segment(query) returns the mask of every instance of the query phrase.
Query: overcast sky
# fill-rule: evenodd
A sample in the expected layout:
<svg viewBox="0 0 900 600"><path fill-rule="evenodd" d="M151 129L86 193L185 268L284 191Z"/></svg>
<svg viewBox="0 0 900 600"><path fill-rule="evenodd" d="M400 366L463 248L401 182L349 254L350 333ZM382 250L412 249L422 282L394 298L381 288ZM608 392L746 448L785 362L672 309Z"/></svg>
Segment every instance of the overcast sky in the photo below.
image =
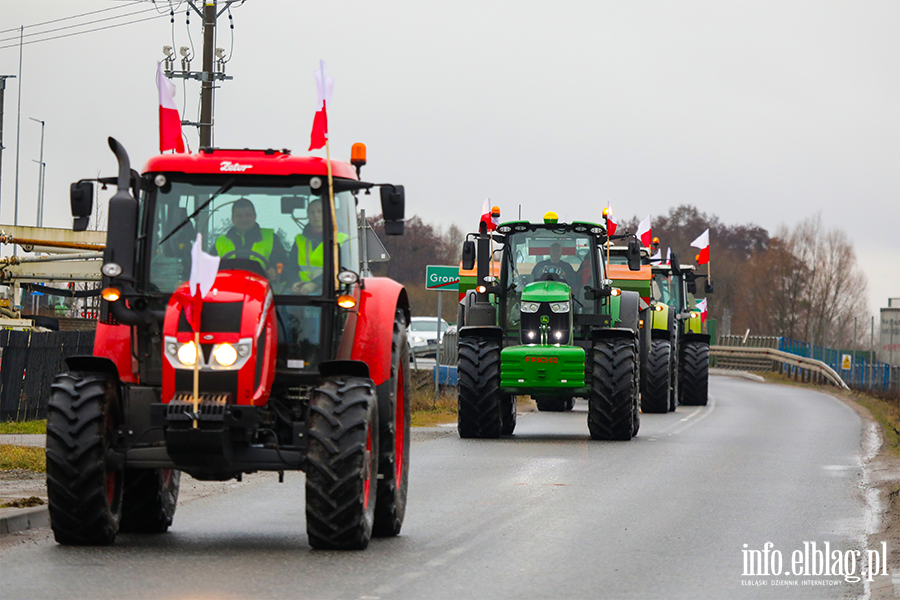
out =
<svg viewBox="0 0 900 600"><path fill-rule="evenodd" d="M233 5L234 47L226 13L220 18L217 44L229 53L228 75L216 97L215 144L221 147L286 148L305 153L316 100L313 72L322 57L336 85L329 113L333 158L347 160L352 142L366 142L369 156L364 179L406 184L408 215L417 214L432 223L474 229L486 195L512 219L521 203L524 218L537 219L550 208L571 219L596 219L608 200L620 217L666 214L672 206L688 202L730 224L756 223L773 233L780 224L791 226L820 212L826 227L842 227L852 239L869 281L869 308L874 311L900 295L900 2L690 2L675 0L660 2L425 2L244 0ZM81 178L116 172L106 136L121 140L138 169L158 148L156 69L163 45L190 46L182 1L173 28L168 17L23 46L21 79L6 80L0 223L12 223L15 192L17 95L21 84L21 134L18 196L20 225L35 223L41 126L28 117L46 120L44 158L47 163L44 226L69 227L68 184ZM28 41L154 16L153 3L127 0L0 0L0 75L19 74L18 26L27 34L122 15L130 16L24 38ZM176 99L185 119L198 120L199 86L179 83ZM192 13L189 28L197 56L191 68L201 69L201 19ZM47 21L110 8L105 12L34 27ZM379 211L372 195L363 206L371 214ZM197 132L186 129L191 149L197 148Z"/></svg>

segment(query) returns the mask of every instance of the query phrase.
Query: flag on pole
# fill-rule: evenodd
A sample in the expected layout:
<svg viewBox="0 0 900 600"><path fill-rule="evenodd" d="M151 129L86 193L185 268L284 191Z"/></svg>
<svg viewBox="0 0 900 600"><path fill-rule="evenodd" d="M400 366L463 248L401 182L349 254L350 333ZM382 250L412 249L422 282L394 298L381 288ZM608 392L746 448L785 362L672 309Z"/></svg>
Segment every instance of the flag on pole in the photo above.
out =
<svg viewBox="0 0 900 600"><path fill-rule="evenodd" d="M163 73L162 62L158 63L157 80L159 107L159 120L160 152L168 150L174 150L179 153L185 153L185 148L182 136L181 121L175 102L174 96L177 88Z"/></svg>
<svg viewBox="0 0 900 600"><path fill-rule="evenodd" d="M692 242L690 246L699 248L700 252L697 259L698 265L706 264L709 263L709 228L707 230Z"/></svg>
<svg viewBox="0 0 900 600"><path fill-rule="evenodd" d="M189 289L190 301L183 303L186 319L194 332L200 332L200 321L202 309L203 299L209 292L213 286L216 278L220 262L220 257L207 254L202 250L202 234L198 234L196 239L191 249L191 258L192 262L189 280Z"/></svg>
<svg viewBox="0 0 900 600"><path fill-rule="evenodd" d="M705 298L697 302L697 307L700 311L701 322L704 323L707 321L707 299Z"/></svg>
<svg viewBox="0 0 900 600"><path fill-rule="evenodd" d="M667 265L671 265L671 248L669 247L668 246L665 264Z"/></svg>
<svg viewBox="0 0 900 600"><path fill-rule="evenodd" d="M310 151L324 147L328 138L327 106L331 103L334 82L332 78L327 77L326 68L324 60L320 60L320 67L315 73L318 97L317 110L315 114L311 135Z"/></svg>
<svg viewBox="0 0 900 600"><path fill-rule="evenodd" d="M651 215L649 215L638 225L637 236L643 246L648 247L651 245L652 238L651 231Z"/></svg>
<svg viewBox="0 0 900 600"><path fill-rule="evenodd" d="M617 222L616 222L608 203L605 213L607 224L607 236L608 238L614 235L617 227Z"/></svg>
<svg viewBox="0 0 900 600"><path fill-rule="evenodd" d="M498 206L490 207L490 199L488 196L484 201L480 221L486 223L487 231L492 231L496 230L500 222L500 210Z"/></svg>
<svg viewBox="0 0 900 600"><path fill-rule="evenodd" d="M651 264L657 263L661 263L662 259L661 250L657 249L655 253L649 259Z"/></svg>

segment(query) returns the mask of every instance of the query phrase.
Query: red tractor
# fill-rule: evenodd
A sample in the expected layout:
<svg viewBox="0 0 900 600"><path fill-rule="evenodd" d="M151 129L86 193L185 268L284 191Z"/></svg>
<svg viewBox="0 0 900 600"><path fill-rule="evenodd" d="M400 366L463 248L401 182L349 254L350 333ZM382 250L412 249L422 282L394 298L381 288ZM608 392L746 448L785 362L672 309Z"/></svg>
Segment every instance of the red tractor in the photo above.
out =
<svg viewBox="0 0 900 600"><path fill-rule="evenodd" d="M124 147L109 138L119 166L118 177L79 181L71 186L75 229L84 229L91 214L94 182L118 185L109 205L109 225L103 263L103 297L93 356L72 356L54 381L48 410L47 469L51 523L57 543L107 546L121 532L164 533L173 521L181 471L201 480L239 480L245 472L297 470L306 471L306 518L309 542L314 548L363 549L372 536L394 536L400 533L406 507L410 435L407 327L410 311L405 288L387 278L361 277L356 194L379 186L387 235L403 234L404 187L359 181L359 170L365 162L364 147L355 147L353 165L290 155L289 151L201 149L197 154L171 154L152 157L141 174L132 171ZM197 331L188 285L194 241L200 239L205 252L221 257L213 286L203 300Z"/></svg>

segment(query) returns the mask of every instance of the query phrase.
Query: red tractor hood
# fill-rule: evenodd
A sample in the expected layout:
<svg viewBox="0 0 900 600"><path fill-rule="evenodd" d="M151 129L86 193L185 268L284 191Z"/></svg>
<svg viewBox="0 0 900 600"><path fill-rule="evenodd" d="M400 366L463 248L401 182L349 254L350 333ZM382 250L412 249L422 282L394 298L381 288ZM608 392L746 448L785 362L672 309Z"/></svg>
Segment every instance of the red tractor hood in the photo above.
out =
<svg viewBox="0 0 900 600"><path fill-rule="evenodd" d="M216 149L192 154L162 154L149 159L142 172L179 172L197 174L233 174L286 176L293 175L327 175L326 159L309 156L293 156L282 151L264 150L223 150ZM354 167L346 163L332 160L332 170L334 177L358 180Z"/></svg>

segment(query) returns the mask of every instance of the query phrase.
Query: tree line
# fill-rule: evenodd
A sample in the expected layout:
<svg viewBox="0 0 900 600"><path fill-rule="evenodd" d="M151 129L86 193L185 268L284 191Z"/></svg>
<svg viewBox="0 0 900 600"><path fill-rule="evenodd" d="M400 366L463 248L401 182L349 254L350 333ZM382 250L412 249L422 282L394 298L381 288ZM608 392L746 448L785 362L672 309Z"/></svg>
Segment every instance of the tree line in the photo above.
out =
<svg viewBox="0 0 900 600"><path fill-rule="evenodd" d="M860 333L868 321L867 281L859 265L850 239L842 230L825 228L820 215L813 216L792 227L781 225L772 236L764 227L753 224L730 225L687 204L669 209L668 215L653 216L652 235L659 238L663 258L670 247L682 264L695 264L696 249L689 244L706 229L710 230L710 268L715 291L709 298L709 317L718 320L720 334L729 321L731 333L781 336L833 347L851 347L854 343L854 318L858 319ZM390 262L372 264L373 274L392 278L406 285L414 315L436 315L438 292L424 290L426 265L458 265L465 232L452 224L445 229L415 216L407 220L404 235L387 237L383 233L383 220L379 216L369 219L391 256ZM456 295L444 292L442 316L453 324L456 320ZM620 230L636 231L639 217L619 222ZM705 296L702 283L698 288L698 299ZM697 272L706 274L706 266L700 266Z"/></svg>

